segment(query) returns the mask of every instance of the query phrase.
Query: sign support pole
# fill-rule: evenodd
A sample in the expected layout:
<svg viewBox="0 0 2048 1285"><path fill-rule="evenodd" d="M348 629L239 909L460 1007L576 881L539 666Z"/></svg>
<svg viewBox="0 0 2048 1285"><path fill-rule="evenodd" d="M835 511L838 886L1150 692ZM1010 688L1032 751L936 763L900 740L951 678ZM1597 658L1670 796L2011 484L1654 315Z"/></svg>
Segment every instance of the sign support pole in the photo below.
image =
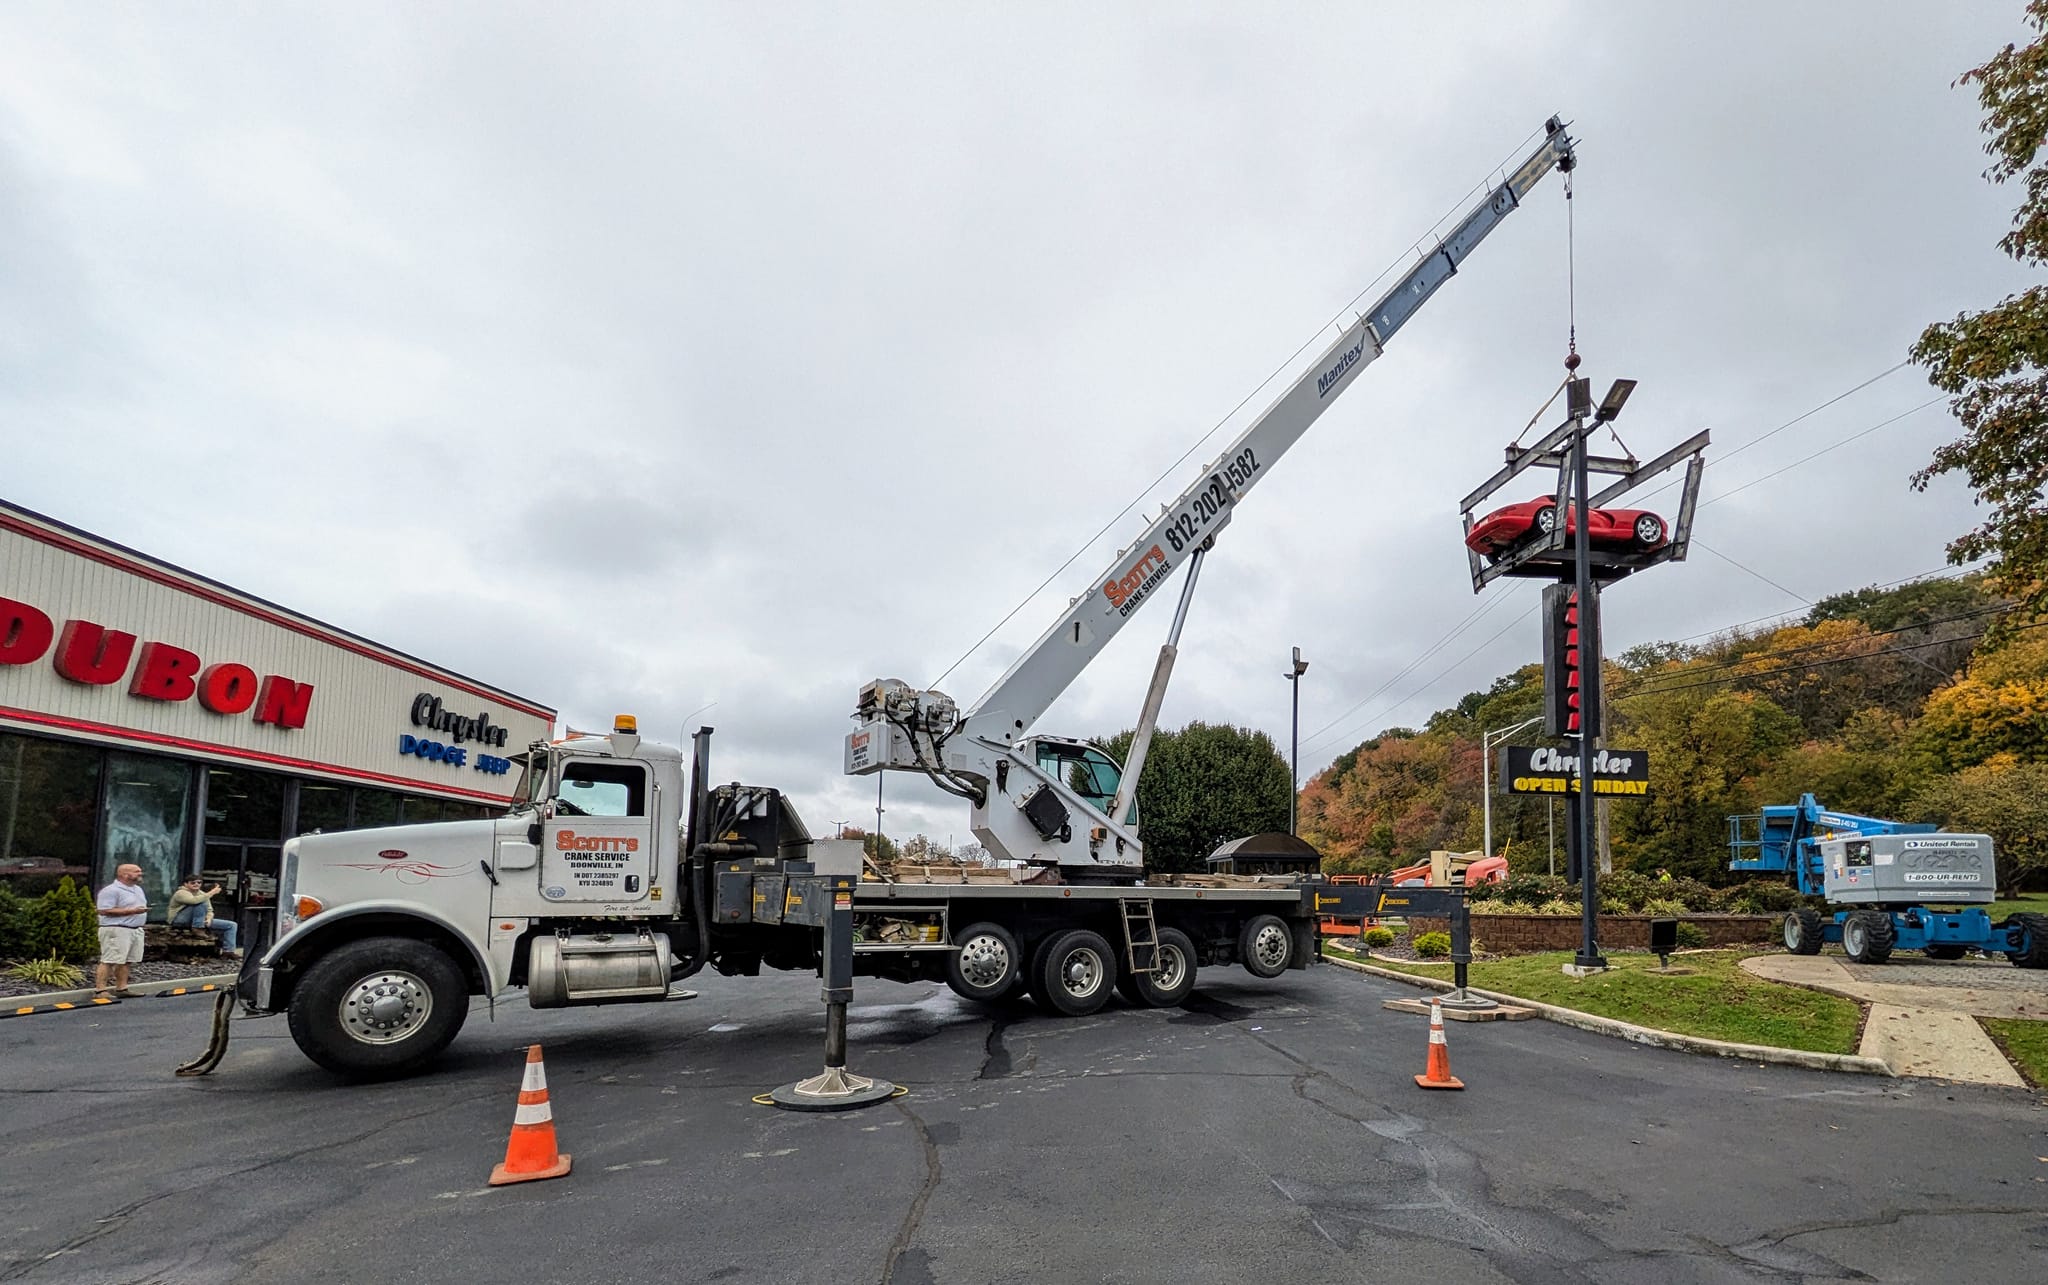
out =
<svg viewBox="0 0 2048 1285"><path fill-rule="evenodd" d="M1577 834L1582 895L1582 943L1573 965L1578 970L1604 970L1607 966L1597 944L1597 856L1594 830L1593 757L1600 733L1601 667L1598 600L1590 560L1589 443L1590 382L1575 378L1567 397L1575 427L1571 452L1573 503L1576 517L1573 546L1577 604L1577 634L1580 686L1577 789L1573 798L1573 823Z"/></svg>

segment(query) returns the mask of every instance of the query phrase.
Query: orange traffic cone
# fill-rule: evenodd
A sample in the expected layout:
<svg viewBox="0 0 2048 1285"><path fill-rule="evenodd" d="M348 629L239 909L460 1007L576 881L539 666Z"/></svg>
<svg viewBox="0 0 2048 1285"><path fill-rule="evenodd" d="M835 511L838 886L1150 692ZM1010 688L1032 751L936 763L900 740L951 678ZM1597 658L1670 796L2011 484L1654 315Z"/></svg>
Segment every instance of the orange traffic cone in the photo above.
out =
<svg viewBox="0 0 2048 1285"><path fill-rule="evenodd" d="M1427 1065L1426 1073L1413 1077L1419 1086L1426 1089L1463 1089L1465 1084L1451 1074L1440 999L1431 1001L1431 1018L1429 1031Z"/></svg>
<svg viewBox="0 0 2048 1285"><path fill-rule="evenodd" d="M571 1157L558 1152L546 1085L541 1045L535 1044L529 1047L519 1100L504 1162L494 1168L488 1184L494 1186L559 1177L570 1173Z"/></svg>

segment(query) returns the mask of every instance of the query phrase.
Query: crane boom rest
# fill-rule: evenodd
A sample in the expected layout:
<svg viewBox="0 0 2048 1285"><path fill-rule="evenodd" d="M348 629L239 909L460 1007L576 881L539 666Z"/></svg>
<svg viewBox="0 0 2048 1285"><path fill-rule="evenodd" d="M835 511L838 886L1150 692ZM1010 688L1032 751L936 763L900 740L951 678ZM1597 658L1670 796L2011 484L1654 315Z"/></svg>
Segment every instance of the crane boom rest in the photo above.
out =
<svg viewBox="0 0 2048 1285"><path fill-rule="evenodd" d="M1200 560L1242 500L1498 224L1549 171L1573 169L1574 147L1560 118L1552 117L1542 141L1513 172L1473 207L1453 231L1352 324L1196 478L978 701L962 712L946 694L885 678L864 685L844 749L844 771L857 776L890 769L921 772L942 789L972 801L972 831L995 855L1032 864L1054 865L1082 877L1132 877L1144 868L1135 818L1128 810ZM1033 724L1184 562L1191 565L1183 600L1146 700L1127 775L1100 751L1076 741L1030 735Z"/></svg>

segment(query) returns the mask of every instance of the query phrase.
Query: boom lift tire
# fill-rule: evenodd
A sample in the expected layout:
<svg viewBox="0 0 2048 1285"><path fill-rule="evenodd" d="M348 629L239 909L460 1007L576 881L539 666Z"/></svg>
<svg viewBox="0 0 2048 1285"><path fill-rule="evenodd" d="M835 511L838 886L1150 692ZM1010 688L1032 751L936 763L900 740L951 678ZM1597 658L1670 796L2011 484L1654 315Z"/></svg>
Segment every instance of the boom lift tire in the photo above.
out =
<svg viewBox="0 0 2048 1285"><path fill-rule="evenodd" d="M1860 964L1882 964L1890 957L1896 940L1896 929L1889 914L1876 911L1858 911L1850 914L1843 923L1842 938L1845 953L1851 961Z"/></svg>
<svg viewBox="0 0 2048 1285"><path fill-rule="evenodd" d="M1269 914L1259 914L1250 918L1243 927L1238 944L1238 958L1243 967L1254 976L1263 979L1278 978L1293 961L1294 937L1287 924L1276 916Z"/></svg>
<svg viewBox="0 0 2048 1285"><path fill-rule="evenodd" d="M1117 987L1130 1002L1139 1007L1162 1008L1179 1006L1193 990L1197 969L1197 959L1192 940L1177 928L1160 928L1157 932L1158 951L1157 970L1150 974L1126 972L1118 978Z"/></svg>
<svg viewBox="0 0 2048 1285"><path fill-rule="evenodd" d="M294 990L288 1008L288 1026L296 1044L311 1060L331 1071L359 1080L394 1078L411 1073L436 1057L456 1037L468 1013L468 988L461 969L441 949L410 937L372 937L349 943L314 962Z"/></svg>
<svg viewBox="0 0 2048 1285"><path fill-rule="evenodd" d="M1949 961L1962 959L1967 952L1968 947L1958 944L1946 943L1929 945L1923 948L1923 954L1929 959Z"/></svg>
<svg viewBox="0 0 2048 1285"><path fill-rule="evenodd" d="M1033 994L1048 1011L1067 1016L1087 1016L1101 1009L1114 989L1118 975L1117 956L1105 938L1091 930L1079 929L1057 934L1043 948L1033 976Z"/></svg>
<svg viewBox="0 0 2048 1285"><path fill-rule="evenodd" d="M2013 952L2010 957L2015 966L2023 968L2040 969L2048 968L2048 915L2025 913L2010 916L2009 922L2024 927L2027 933L2026 950Z"/></svg>
<svg viewBox="0 0 2048 1285"><path fill-rule="evenodd" d="M1818 954L1822 948L1824 925L1819 913L1809 908L1801 908L1788 913L1783 922L1783 939L1787 951L1795 955L1809 956Z"/></svg>
<svg viewBox="0 0 2048 1285"><path fill-rule="evenodd" d="M947 957L946 982L956 994L970 1001L992 1003L1008 999L1024 987L1026 966L1022 949L1015 935L1001 924L983 921L972 924L954 933L954 944L961 948Z"/></svg>

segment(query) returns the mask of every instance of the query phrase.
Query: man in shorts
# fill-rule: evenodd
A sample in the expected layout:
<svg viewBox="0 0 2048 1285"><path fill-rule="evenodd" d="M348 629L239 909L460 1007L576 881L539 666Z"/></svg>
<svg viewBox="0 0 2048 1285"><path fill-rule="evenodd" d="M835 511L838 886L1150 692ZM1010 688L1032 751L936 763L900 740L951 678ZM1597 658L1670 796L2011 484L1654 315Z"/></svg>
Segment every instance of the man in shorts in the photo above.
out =
<svg viewBox="0 0 2048 1285"><path fill-rule="evenodd" d="M144 926L147 916L146 896L140 887L143 871L139 865L123 864L117 868L115 881L100 890L96 901L99 919L100 958L95 977L95 998L109 995L109 968L113 970L116 987L111 993L120 996L129 996L130 965L142 962L144 946Z"/></svg>

